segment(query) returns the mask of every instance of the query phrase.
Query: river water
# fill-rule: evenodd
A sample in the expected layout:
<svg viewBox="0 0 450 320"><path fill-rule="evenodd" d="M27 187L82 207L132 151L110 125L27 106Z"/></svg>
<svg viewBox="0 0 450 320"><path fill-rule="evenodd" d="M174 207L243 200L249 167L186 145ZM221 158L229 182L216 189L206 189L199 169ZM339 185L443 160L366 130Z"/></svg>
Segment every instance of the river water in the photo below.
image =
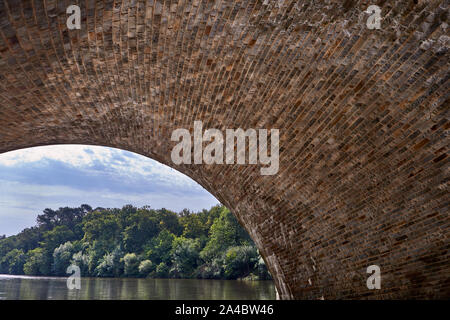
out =
<svg viewBox="0 0 450 320"><path fill-rule="evenodd" d="M275 287L273 281L206 280L190 279L142 279L120 278L81 278L81 289L68 290L66 278L0 275L0 300L20 299L35 300L152 300L176 300L180 299L195 300L211 299L216 300L232 300L236 299L249 300L258 300L275 299Z"/></svg>

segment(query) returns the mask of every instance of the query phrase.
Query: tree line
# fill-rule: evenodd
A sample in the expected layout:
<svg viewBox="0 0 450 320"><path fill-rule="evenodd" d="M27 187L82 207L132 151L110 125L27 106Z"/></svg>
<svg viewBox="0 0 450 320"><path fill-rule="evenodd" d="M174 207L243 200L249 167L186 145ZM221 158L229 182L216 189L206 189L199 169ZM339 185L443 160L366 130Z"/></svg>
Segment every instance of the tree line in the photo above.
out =
<svg viewBox="0 0 450 320"><path fill-rule="evenodd" d="M227 208L220 205L194 213L186 209L178 213L165 209L153 209L147 206L140 208L129 205L120 208L93 208L88 205L82 205L77 208L64 207L57 210L46 209L37 218L37 225L10 237L0 237L0 273L12 274L65 276L67 267L72 264L79 266L82 276L103 277L197 278L212 279L272 279L263 260L250 237Z"/></svg>

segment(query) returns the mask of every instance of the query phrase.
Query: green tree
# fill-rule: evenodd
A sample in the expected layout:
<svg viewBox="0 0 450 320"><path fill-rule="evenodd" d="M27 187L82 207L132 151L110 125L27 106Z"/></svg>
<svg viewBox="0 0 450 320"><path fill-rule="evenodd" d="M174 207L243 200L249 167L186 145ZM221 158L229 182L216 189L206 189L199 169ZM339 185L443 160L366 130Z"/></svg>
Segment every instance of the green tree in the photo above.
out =
<svg viewBox="0 0 450 320"><path fill-rule="evenodd" d="M53 258L52 270L55 275L62 276L66 274L66 273L67 268L71 263L72 256L74 252L74 245L69 241L54 249Z"/></svg>
<svg viewBox="0 0 450 320"><path fill-rule="evenodd" d="M139 266L140 262L138 257L137 257L135 253L128 253L123 257L124 267L124 275L130 277L135 277L139 276Z"/></svg>
<svg viewBox="0 0 450 320"><path fill-rule="evenodd" d="M43 248L35 248L37 249L30 250L27 255L26 261L23 267L24 273L27 275L46 275L50 274L50 270L45 252Z"/></svg>
<svg viewBox="0 0 450 320"><path fill-rule="evenodd" d="M157 237L153 238L146 252L146 257L155 263L159 264L163 261L166 265L170 265L171 261L171 254L172 244L175 237L169 230L163 229L158 235Z"/></svg>
<svg viewBox="0 0 450 320"><path fill-rule="evenodd" d="M183 237L190 238L194 239L202 237L207 238L209 229L205 222L199 214L185 214L180 220L183 226Z"/></svg>
<svg viewBox="0 0 450 320"><path fill-rule="evenodd" d="M197 239L198 237L202 241L208 238L209 231L211 227L214 222L220 215L223 210L227 210L224 206L218 205L213 207L209 210L203 210L197 213L191 213L189 210L185 209L179 214L180 216L179 220L183 227L183 236L189 238Z"/></svg>
<svg viewBox="0 0 450 320"><path fill-rule="evenodd" d="M154 270L154 266L152 262L151 261L147 259L148 260L143 260L139 265L139 274L144 277L146 277Z"/></svg>
<svg viewBox="0 0 450 320"><path fill-rule="evenodd" d="M160 222L160 224L161 228L165 228L166 229L171 233L177 236L181 235L183 231L183 227L179 222L178 215L175 213L171 211L164 208L157 210L157 215Z"/></svg>
<svg viewBox="0 0 450 320"><path fill-rule="evenodd" d="M25 252L34 249L39 246L39 242L42 241L42 231L37 227L30 227L32 228L27 228L22 231L16 236L15 235L16 243L16 247L21 249Z"/></svg>
<svg viewBox="0 0 450 320"><path fill-rule="evenodd" d="M14 249L9 252L1 259L0 260L0 269L2 273L14 274L16 275L23 274L23 267L26 261L26 256L23 251L24 250Z"/></svg>
<svg viewBox="0 0 450 320"><path fill-rule="evenodd" d="M72 259L69 263L75 265L80 268L81 276L86 276L90 275L89 270L89 257L87 254L83 254L83 251L78 251L77 253L73 254Z"/></svg>
<svg viewBox="0 0 450 320"><path fill-rule="evenodd" d="M221 256L208 261L197 269L197 276L204 279L224 279L224 258L225 257Z"/></svg>
<svg viewBox="0 0 450 320"><path fill-rule="evenodd" d="M123 253L121 249L117 247L110 253L105 254L105 256L100 260L100 264L96 267L95 271L95 275L102 277L118 277L122 275L124 270L123 259Z"/></svg>
<svg viewBox="0 0 450 320"><path fill-rule="evenodd" d="M130 252L141 252L143 249L143 247L149 240L157 235L159 231L160 224L154 212L147 210L138 210L137 212L129 216L127 220L127 225L123 233L123 239L124 249Z"/></svg>
<svg viewBox="0 0 450 320"><path fill-rule="evenodd" d="M201 253L201 257L207 261L224 253L228 247L238 246L242 244L251 243L251 241L248 235L229 210L224 207L221 210L220 215L213 223L209 232L209 240Z"/></svg>
<svg viewBox="0 0 450 320"><path fill-rule="evenodd" d="M15 236L10 236L12 237L3 238L5 239L0 240L0 260L9 252L14 249L17 249L17 241Z"/></svg>
<svg viewBox="0 0 450 320"><path fill-rule="evenodd" d="M235 279L244 277L248 275L253 271L254 271L259 259L258 253L255 247L246 245L247 246L242 246L230 247L227 251L225 255L224 264L224 274L227 279Z"/></svg>
<svg viewBox="0 0 450 320"><path fill-rule="evenodd" d="M114 212L108 211L93 211L86 215L83 220L83 228L84 234L83 241L91 243L96 242L97 250L102 250L105 252L113 250L121 238L121 229L118 217Z"/></svg>
<svg viewBox="0 0 450 320"><path fill-rule="evenodd" d="M52 255L55 249L62 244L67 242L77 240L72 230L65 226L58 226L53 229L44 233L43 237L43 241L41 242L41 246L48 252Z"/></svg>
<svg viewBox="0 0 450 320"><path fill-rule="evenodd" d="M169 268L166 263L162 262L156 267L156 271L155 273L156 277L161 278L167 278L169 275Z"/></svg>
<svg viewBox="0 0 450 320"><path fill-rule="evenodd" d="M57 210L53 210L48 208L43 211L43 214L37 216L37 220L38 226L45 231L47 231L59 226L63 225L74 231L75 226L82 221L83 217L88 213L92 211L92 208L88 205L84 204L77 208L62 207Z"/></svg>
<svg viewBox="0 0 450 320"><path fill-rule="evenodd" d="M196 268L197 268L200 254L200 250L199 239L195 240L183 237L179 237L174 239L171 252L172 267L170 271L171 276L178 278L191 278L193 275Z"/></svg>
<svg viewBox="0 0 450 320"><path fill-rule="evenodd" d="M93 276L97 275L95 270L98 266L103 258L108 252L102 244L101 241L93 241L89 246L86 251L88 270L88 274Z"/></svg>

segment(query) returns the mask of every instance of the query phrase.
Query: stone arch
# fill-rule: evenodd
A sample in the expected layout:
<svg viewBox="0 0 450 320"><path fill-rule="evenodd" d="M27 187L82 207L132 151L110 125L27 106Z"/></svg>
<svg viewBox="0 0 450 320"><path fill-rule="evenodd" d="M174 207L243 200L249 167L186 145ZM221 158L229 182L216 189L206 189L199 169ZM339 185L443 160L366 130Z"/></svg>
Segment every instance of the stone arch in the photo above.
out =
<svg viewBox="0 0 450 320"><path fill-rule="evenodd" d="M448 4L444 1L376 1L382 13L381 29L366 28L368 1L327 2L242 0L192 1L102 0L78 1L82 14L80 30L68 30L66 8L73 3L67 0L49 1L0 0L0 152L38 145L68 143L105 145L140 153L175 168L196 180L232 210L254 238L275 278L280 298L441 298L450 296L448 245L448 115L449 69ZM175 128L192 128L193 120L202 120L206 128L280 128L280 170L275 176L260 176L258 167L249 165L174 165L170 159L170 133ZM372 264L381 265L382 290L369 290L366 286L366 267Z"/></svg>

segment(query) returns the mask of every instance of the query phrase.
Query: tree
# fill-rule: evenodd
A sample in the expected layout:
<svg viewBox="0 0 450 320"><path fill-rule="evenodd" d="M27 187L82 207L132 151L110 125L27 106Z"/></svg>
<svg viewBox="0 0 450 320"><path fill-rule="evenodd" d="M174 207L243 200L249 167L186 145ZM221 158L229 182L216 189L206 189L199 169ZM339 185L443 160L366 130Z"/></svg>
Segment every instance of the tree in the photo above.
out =
<svg viewBox="0 0 450 320"><path fill-rule="evenodd" d="M139 274L139 266L140 262L138 258L135 253L128 253L123 257L124 267L124 275L130 277L137 277Z"/></svg>
<svg viewBox="0 0 450 320"><path fill-rule="evenodd" d="M87 214L83 220L83 228L84 234L83 241L92 243L95 241L97 242L97 246L101 247L104 251L110 251L114 248L121 237L121 230L118 219L117 215L112 212L108 211L94 211Z"/></svg>
<svg viewBox="0 0 450 320"><path fill-rule="evenodd" d="M200 252L200 248L199 241L182 237L177 237L179 238L174 239L171 252L172 267L170 271L171 275L178 278L191 278L198 264Z"/></svg>
<svg viewBox="0 0 450 320"><path fill-rule="evenodd" d="M96 275L96 269L100 263L103 258L108 252L101 243L100 241L93 241L89 246L86 251L88 270L88 274L94 276Z"/></svg>
<svg viewBox="0 0 450 320"><path fill-rule="evenodd" d="M149 240L157 235L160 229L160 224L158 220L154 211L141 210L131 215L127 220L127 225L123 233L123 237L124 249L130 252L141 252L143 249L143 247Z"/></svg>
<svg viewBox="0 0 450 320"><path fill-rule="evenodd" d="M54 249L53 258L52 270L55 275L62 276L66 274L67 267L71 264L71 261L74 249L74 245L69 241Z"/></svg>
<svg viewBox="0 0 450 320"><path fill-rule="evenodd" d="M224 206L218 205L213 207L209 210L203 210L197 213L192 213L185 209L180 213L180 222L183 227L183 236L186 237L196 239L194 238L199 238L202 240L208 238L208 234L211 227L214 222L220 215L223 210L227 210Z"/></svg>
<svg viewBox="0 0 450 320"><path fill-rule="evenodd" d="M208 261L197 269L197 276L204 279L223 279L224 277L224 260L223 256L221 256Z"/></svg>
<svg viewBox="0 0 450 320"><path fill-rule="evenodd" d="M37 216L37 222L39 227L44 230L50 230L56 226L57 224L57 212L49 208L47 208L43 210L43 214Z"/></svg>
<svg viewBox="0 0 450 320"><path fill-rule="evenodd" d="M183 210L178 213L180 214L178 214L181 218L190 216L192 214L190 210L186 208L183 209Z"/></svg>
<svg viewBox="0 0 450 320"><path fill-rule="evenodd" d="M144 277L146 277L153 271L154 267L153 263L150 260L146 259L148 260L143 260L139 265L139 274Z"/></svg>
<svg viewBox="0 0 450 320"><path fill-rule="evenodd" d="M75 265L79 267L80 268L81 276L86 276L90 274L89 271L89 256L81 251L77 252L78 253L73 254L72 259L70 262L71 265Z"/></svg>
<svg viewBox="0 0 450 320"><path fill-rule="evenodd" d="M244 245L246 246L240 246L232 247L228 249L225 255L224 264L224 274L227 279L235 279L247 276L250 272L254 270L258 262L259 258L258 252L254 246Z"/></svg>
<svg viewBox="0 0 450 320"><path fill-rule="evenodd" d="M180 220L183 225L183 237L195 239L196 238L204 237L207 238L209 229L206 223L199 214L191 214L183 216Z"/></svg>
<svg viewBox="0 0 450 320"><path fill-rule="evenodd" d="M157 210L158 218L160 222L161 227L166 229L171 233L177 236L181 235L183 231L183 227L179 222L179 221L178 217L176 213L171 211L164 208Z"/></svg>
<svg viewBox="0 0 450 320"><path fill-rule="evenodd" d="M48 270L42 274L46 275L49 274L52 269L53 257L54 250L62 244L66 243L66 242L75 240L76 238L72 230L70 230L67 226L61 225L63 226L58 226L44 233L43 238L43 242L42 240L40 244L43 251L43 260L46 265L45 270Z"/></svg>
<svg viewBox="0 0 450 320"><path fill-rule="evenodd" d="M169 267L163 262L162 262L156 267L156 271L155 273L156 277L161 278L167 278L169 274Z"/></svg>
<svg viewBox="0 0 450 320"><path fill-rule="evenodd" d="M209 232L209 240L201 254L201 257L206 260L211 260L215 257L217 257L225 252L228 247L238 246L239 244L252 243L248 235L229 210L224 207L221 211L220 216L216 219L214 221Z"/></svg>
<svg viewBox="0 0 450 320"><path fill-rule="evenodd" d="M76 224L80 223L86 214L92 211L92 207L88 205L84 204L77 208L62 207L57 210L46 208L41 215L38 215L37 220L38 226L44 230L50 230L58 226L64 225L73 231Z"/></svg>
<svg viewBox="0 0 450 320"><path fill-rule="evenodd" d="M62 244L70 241L77 240L72 230L65 226L58 226L53 229L44 233L43 237L43 241L41 242L41 246L48 252L52 255L55 249Z"/></svg>
<svg viewBox="0 0 450 320"><path fill-rule="evenodd" d="M23 274L23 267L25 263L26 259L26 256L22 250L16 249L14 249L9 252L1 259L0 260L0 271L3 273L13 274L20 275L18 274Z"/></svg>
<svg viewBox="0 0 450 320"><path fill-rule="evenodd" d="M102 277L118 277L123 274L124 267L123 264L123 253L121 249L117 246L112 252L105 255L100 261L100 263L95 270L95 275Z"/></svg>
<svg viewBox="0 0 450 320"><path fill-rule="evenodd" d="M153 238L146 252L146 257L155 263L159 264L163 262L167 265L169 265L171 261L171 254L172 244L175 237L169 230L163 229L158 235L157 237Z"/></svg>
<svg viewBox="0 0 450 320"><path fill-rule="evenodd" d="M15 235L4 239L0 240L0 259L6 255L7 253L16 248L17 248L17 243Z"/></svg>
<svg viewBox="0 0 450 320"><path fill-rule="evenodd" d="M27 275L48 275L50 271L48 264L48 261L43 248L35 248L37 249L30 250L27 254L26 261L23 267L24 273Z"/></svg>
<svg viewBox="0 0 450 320"><path fill-rule="evenodd" d="M32 227L30 228L26 228L15 237L16 239L16 246L21 249L25 252L34 249L39 246L39 242L42 241L42 231L37 227Z"/></svg>

